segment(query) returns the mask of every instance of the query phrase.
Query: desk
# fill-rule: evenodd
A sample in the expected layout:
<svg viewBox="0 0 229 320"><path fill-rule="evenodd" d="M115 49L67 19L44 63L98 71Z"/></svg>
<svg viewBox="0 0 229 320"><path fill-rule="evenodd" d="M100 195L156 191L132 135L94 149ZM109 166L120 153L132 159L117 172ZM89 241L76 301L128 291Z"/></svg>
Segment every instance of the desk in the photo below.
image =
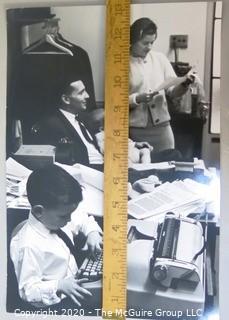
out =
<svg viewBox="0 0 229 320"><path fill-rule="evenodd" d="M211 212L203 212L196 214L191 214L194 219L196 215L201 216L201 222L204 223L206 217L208 225L207 246L205 264L206 283L205 288L205 310L209 310L213 308L214 297L216 294L217 283L217 279L215 279L215 261L216 243L219 230L219 225L217 217ZM163 170L156 170L138 171L131 169L129 172L129 179L133 184L136 180L145 178L151 175L155 175L163 182L167 181L172 182L177 179L183 179L190 178L198 182L208 185L211 181L209 177L200 172L193 172L195 173L187 172L177 172L173 169ZM152 216L152 220L154 219Z"/></svg>
<svg viewBox="0 0 229 320"><path fill-rule="evenodd" d="M153 170L137 172L131 169L129 171L129 179L132 183L140 178L146 177L151 174L155 174L159 176L160 180L164 182L168 180L172 181L179 178L195 177L196 180L200 179L206 183L209 183L209 178L203 176L196 173L194 175L188 172L175 172L174 170L164 171L157 171ZM8 209L7 218L7 224L8 236L15 225L26 218L28 214L28 210L16 209ZM211 250L209 252L210 262L210 266L213 267L214 260L215 242L215 238L217 233L216 226L215 222L213 221L209 226L208 243ZM8 303L9 301L8 308L12 308L9 302L16 302L12 300L12 291L16 289L14 282L14 287L12 287L12 275L9 271L8 282ZM210 309L209 308L211 303L211 299L214 295L214 289L211 293L211 295L206 291L208 295L205 300L206 302L206 308ZM102 220L100 217L100 225L102 224ZM149 302L149 307L151 306L151 302Z"/></svg>

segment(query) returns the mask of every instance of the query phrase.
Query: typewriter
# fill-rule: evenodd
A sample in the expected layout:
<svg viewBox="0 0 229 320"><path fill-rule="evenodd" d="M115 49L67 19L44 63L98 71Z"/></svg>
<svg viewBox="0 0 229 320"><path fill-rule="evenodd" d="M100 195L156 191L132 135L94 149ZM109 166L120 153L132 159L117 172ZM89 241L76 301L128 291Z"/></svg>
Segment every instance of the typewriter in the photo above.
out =
<svg viewBox="0 0 229 320"><path fill-rule="evenodd" d="M195 284L201 281L202 264L200 256L202 255L204 250L203 235L203 230L201 225L197 220L186 218L177 217L172 213L168 213L165 217L164 222L158 226L157 234L157 238L154 244L153 255L150 262L150 271L152 279L158 282L165 287L174 287L178 281L183 281L181 280L189 281Z"/></svg>
<svg viewBox="0 0 229 320"><path fill-rule="evenodd" d="M168 212L161 223L153 220L128 220L128 259L127 304L129 308L149 310L159 309L176 311L179 305L179 309L185 313L187 309L199 310L203 310L205 301L205 257L203 229L200 223L195 219L181 217ZM192 319L199 318L194 316Z"/></svg>
<svg viewBox="0 0 229 320"><path fill-rule="evenodd" d="M128 275L127 284L127 308L137 310L154 310L155 308L165 310L177 310L179 304L179 309L184 311L188 309L199 310L203 309L205 300L204 281L204 240L202 226L197 220L175 216L175 214L166 214L162 223L148 220L128 220L127 254L128 252L127 262ZM92 293L92 297L88 297L86 303L89 311L95 308L101 308L102 304L102 254L94 261L91 259L85 259L80 269L79 277L84 278L88 278L88 281L82 285ZM196 319L193 315L192 320Z"/></svg>

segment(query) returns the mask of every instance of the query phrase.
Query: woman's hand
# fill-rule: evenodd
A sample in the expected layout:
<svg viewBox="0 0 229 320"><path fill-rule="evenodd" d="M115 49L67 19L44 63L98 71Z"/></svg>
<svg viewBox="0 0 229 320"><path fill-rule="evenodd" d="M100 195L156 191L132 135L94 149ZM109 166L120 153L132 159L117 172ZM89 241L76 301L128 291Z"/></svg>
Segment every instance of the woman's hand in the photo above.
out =
<svg viewBox="0 0 229 320"><path fill-rule="evenodd" d="M87 296L92 296L92 295L89 291L82 287L82 284L89 281L88 280L87 278L77 279L73 278L75 277L70 277L68 278L59 280L58 284L57 293L62 293L69 297L70 297L80 308L81 304L80 300L84 300L86 297Z"/></svg>
<svg viewBox="0 0 229 320"><path fill-rule="evenodd" d="M137 149L141 149L146 148L150 149L150 151L153 151L153 146L151 146L148 142L144 141L142 142L135 142L135 146Z"/></svg>
<svg viewBox="0 0 229 320"><path fill-rule="evenodd" d="M189 74L186 76L186 80L185 81L181 83L183 87L188 88L190 84L194 83L196 78L195 75L196 74Z"/></svg>
<svg viewBox="0 0 229 320"><path fill-rule="evenodd" d="M155 96L159 93L158 92L154 92L152 93L142 93L137 95L136 97L136 101L138 104L141 103L146 103L150 102L153 98Z"/></svg>
<svg viewBox="0 0 229 320"><path fill-rule="evenodd" d="M144 148L140 150L140 163L148 164L151 163L151 152L149 148Z"/></svg>

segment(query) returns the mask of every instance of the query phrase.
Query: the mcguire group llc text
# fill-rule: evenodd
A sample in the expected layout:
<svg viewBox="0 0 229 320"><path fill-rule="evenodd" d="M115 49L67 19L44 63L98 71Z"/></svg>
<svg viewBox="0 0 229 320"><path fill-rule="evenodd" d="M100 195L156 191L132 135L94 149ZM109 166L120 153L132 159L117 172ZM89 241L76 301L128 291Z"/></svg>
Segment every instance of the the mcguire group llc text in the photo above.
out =
<svg viewBox="0 0 229 320"><path fill-rule="evenodd" d="M192 319L201 317L203 314L203 309L194 309L192 308L184 310L164 310L159 308L152 310L137 309L131 308L127 310L117 309L113 312L108 310L104 310L101 308L97 308L92 310L78 309L61 309L61 312L51 309L31 311L26 311L19 309L15 309L14 314L18 317L33 318L37 316L43 316L43 318L52 315L58 315L77 316L81 317L84 316L88 316L92 315L100 317L104 317L108 319L114 317L144 317L158 319L174 318L175 319Z"/></svg>
<svg viewBox="0 0 229 320"><path fill-rule="evenodd" d="M157 319L171 317L169 318L179 319L199 317L203 315L203 309L193 309L193 308L182 310L165 310L161 308L153 309L155 310L151 310L137 309L131 308L127 310L117 309L115 309L115 312L105 310L101 309L95 309L96 315L108 318L112 318L113 316L118 317L154 317Z"/></svg>

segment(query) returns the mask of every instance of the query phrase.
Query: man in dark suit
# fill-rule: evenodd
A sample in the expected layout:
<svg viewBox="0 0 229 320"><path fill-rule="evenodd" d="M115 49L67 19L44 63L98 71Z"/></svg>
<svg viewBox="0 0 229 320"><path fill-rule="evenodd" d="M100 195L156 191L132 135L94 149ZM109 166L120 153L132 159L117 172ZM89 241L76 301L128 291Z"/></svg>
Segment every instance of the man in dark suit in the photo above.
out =
<svg viewBox="0 0 229 320"><path fill-rule="evenodd" d="M70 83L62 90L60 106L51 115L46 117L33 127L33 142L37 144L49 144L57 147L56 154L56 161L68 164L80 163L91 166L98 169L102 169L103 159L103 138L102 140L102 145L98 135L92 133L93 126L95 131L97 122L101 122L103 119L103 111L99 110L99 109L89 113L87 111L87 100L89 96L82 81L78 80ZM181 157L177 150L165 150L164 152L154 153L148 144L144 142L138 143L137 144L133 142L134 144L131 149L129 145L129 155L135 157L130 162L145 163L163 161L176 160ZM100 118L96 120L97 116Z"/></svg>
<svg viewBox="0 0 229 320"><path fill-rule="evenodd" d="M68 164L79 163L87 165L101 165L103 162L103 156L100 152L94 135L85 127L84 122L87 106L87 100L89 96L82 81L78 80L70 83L62 90L60 106L51 114L43 119L33 127L33 141L37 144L49 144L57 147L56 154L56 161Z"/></svg>

